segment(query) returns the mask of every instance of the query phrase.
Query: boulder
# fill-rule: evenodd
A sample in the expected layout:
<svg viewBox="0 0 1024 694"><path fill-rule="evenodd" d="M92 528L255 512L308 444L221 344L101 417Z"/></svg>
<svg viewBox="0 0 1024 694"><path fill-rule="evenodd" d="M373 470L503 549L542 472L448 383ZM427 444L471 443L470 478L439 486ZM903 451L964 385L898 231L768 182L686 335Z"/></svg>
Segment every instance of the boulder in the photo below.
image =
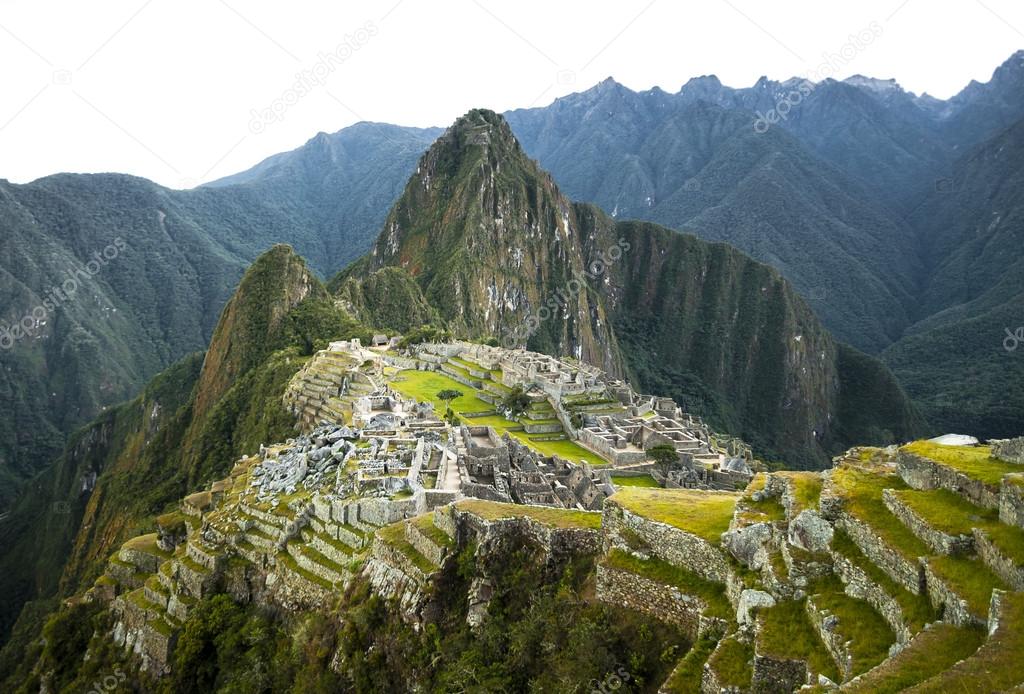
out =
<svg viewBox="0 0 1024 694"><path fill-rule="evenodd" d="M739 625L753 624L755 620L753 610L760 608L768 608L773 607L776 603L775 599L768 593L763 591L752 589L744 589L741 594L738 603L736 618Z"/></svg>
<svg viewBox="0 0 1024 694"><path fill-rule="evenodd" d="M772 527L766 523L757 523L728 531L722 535L723 546L739 561L753 570L759 570L767 559L768 554L767 545L770 541L772 536Z"/></svg>
<svg viewBox="0 0 1024 694"><path fill-rule="evenodd" d="M822 552L827 550L832 540L833 534L833 527L814 510L803 510L789 525L788 540L790 544L810 552Z"/></svg>

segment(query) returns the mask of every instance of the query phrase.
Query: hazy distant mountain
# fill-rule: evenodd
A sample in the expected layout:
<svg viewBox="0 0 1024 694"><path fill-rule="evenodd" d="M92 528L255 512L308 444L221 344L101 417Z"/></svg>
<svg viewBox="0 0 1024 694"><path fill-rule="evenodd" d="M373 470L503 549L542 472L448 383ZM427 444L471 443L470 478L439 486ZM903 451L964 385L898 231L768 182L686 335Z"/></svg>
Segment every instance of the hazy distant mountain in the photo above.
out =
<svg viewBox="0 0 1024 694"><path fill-rule="evenodd" d="M811 153L798 140L777 126L756 133L750 112L729 110L703 102L674 102L659 92L634 93L608 80L590 91L564 98L550 108L512 112L508 118L529 153L537 158L574 197L595 202L614 217L649 219L674 228L689 230L704 238L724 241L779 269L810 302L832 332L863 350L878 351L897 338L908 323L917 272L910 230L875 201L867 189Z"/></svg>
<svg viewBox="0 0 1024 694"><path fill-rule="evenodd" d="M1016 346L1020 328L1024 325L1024 120L971 151L955 164L953 176L911 217L918 228L930 273L920 299L921 315L927 316L885 352L885 357L932 421L948 430L967 431L993 437L1019 435L1024 421L1024 343Z"/></svg>

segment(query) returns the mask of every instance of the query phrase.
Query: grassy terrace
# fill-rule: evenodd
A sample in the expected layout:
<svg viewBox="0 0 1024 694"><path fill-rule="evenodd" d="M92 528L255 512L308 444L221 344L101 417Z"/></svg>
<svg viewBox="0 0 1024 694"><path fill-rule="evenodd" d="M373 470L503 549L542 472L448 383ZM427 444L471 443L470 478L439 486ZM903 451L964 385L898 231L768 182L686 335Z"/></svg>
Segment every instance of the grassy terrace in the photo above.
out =
<svg viewBox="0 0 1024 694"><path fill-rule="evenodd" d="M454 540L434 524L433 519L433 513L427 513L415 518L410 521L416 528L432 542L439 547L450 547L454 545Z"/></svg>
<svg viewBox="0 0 1024 694"><path fill-rule="evenodd" d="M1005 691L1024 683L1024 667L1019 656L1024 650L1024 593L1008 593L1004 598L1004 613L998 629L973 655L908 691L919 693L937 693L966 692L970 691L989 692Z"/></svg>
<svg viewBox="0 0 1024 694"><path fill-rule="evenodd" d="M899 552L904 558L915 563L917 558L931 553L929 547L900 522L885 506L882 497L882 489L889 488L899 490L907 489L907 485L896 475L848 465L844 465L835 469L832 476L833 482L837 490L845 499L845 510L871 527L887 545Z"/></svg>
<svg viewBox="0 0 1024 694"><path fill-rule="evenodd" d="M722 687L733 687L744 689L749 688L753 674L752 663L754 655L752 644L740 642L735 638L728 638L719 643L718 647L710 657L708 663L717 675L719 683Z"/></svg>
<svg viewBox="0 0 1024 694"><path fill-rule="evenodd" d="M922 440L903 446L902 450L926 458L955 469L972 478L997 488L1004 474L1021 472L1021 466L992 458L990 446L947 446Z"/></svg>
<svg viewBox="0 0 1024 694"><path fill-rule="evenodd" d="M611 474L611 480L617 487L623 487L661 488L655 479L649 475L637 476L627 476Z"/></svg>
<svg viewBox="0 0 1024 694"><path fill-rule="evenodd" d="M458 390L466 394L452 402L452 407L458 414L485 412L491 412L495 409L493 405L479 398L472 389L441 373L415 370L402 370L389 385L403 395L424 402L431 402L438 413L444 413L447 404L435 397L438 392L448 389ZM491 426L499 436L507 432L528 447L545 456L555 455L576 463L582 459L595 466L607 465L608 461L571 440L547 441L532 441L525 432L513 430L521 427L520 423L507 420L503 416L490 416L465 419L465 423L474 426Z"/></svg>
<svg viewBox="0 0 1024 694"><path fill-rule="evenodd" d="M832 549L847 558L853 564L859 568L875 583L897 602L903 614L904 620L912 632L920 631L926 624L938 619L937 611L932 607L927 595L917 595L911 592L895 581L884 571L866 557L848 535L841 529L835 529L832 545Z"/></svg>
<svg viewBox="0 0 1024 694"><path fill-rule="evenodd" d="M419 552L407 539L405 533L405 520L380 529L375 533L378 537L402 553L423 573L428 575L439 569L430 560Z"/></svg>
<svg viewBox="0 0 1024 694"><path fill-rule="evenodd" d="M803 510L817 508L823 484L822 474L815 472L806 472L784 471L775 474L788 480L793 492L794 501L793 514L798 514Z"/></svg>
<svg viewBox="0 0 1024 694"><path fill-rule="evenodd" d="M292 556L286 552L282 551L277 554L276 558L278 562L286 567L291 572L299 575L307 580L328 590L332 590L334 586L331 582L315 574L300 566Z"/></svg>
<svg viewBox="0 0 1024 694"><path fill-rule="evenodd" d="M735 613L726 597L724 585L707 580L694 573L657 558L643 559L618 549L612 549L605 561L609 567L629 572L656 582L678 588L682 593L700 598L708 605L707 615L731 621Z"/></svg>
<svg viewBox="0 0 1024 694"><path fill-rule="evenodd" d="M835 681L839 679L837 667L814 628L811 624L805 608L805 600L797 601L778 602L774 607L762 610L760 614L760 628L757 635L759 653L779 658L804 660L812 672L822 674Z"/></svg>
<svg viewBox="0 0 1024 694"><path fill-rule="evenodd" d="M767 479L765 473L757 473L749 484L741 501L744 510L740 518L746 525L760 522L772 522L785 520L785 510L779 497L773 496L757 501L752 500L753 494L764 489Z"/></svg>
<svg viewBox="0 0 1024 694"><path fill-rule="evenodd" d="M723 532L728 529L734 509L740 495L735 493L701 491L681 489L647 489L634 487L620 490L610 498L627 510L655 521L662 522L695 535L717 545Z"/></svg>
<svg viewBox="0 0 1024 694"><path fill-rule="evenodd" d="M558 528L570 528L599 529L601 525L601 513L536 506L512 504L475 499L458 501L456 505L462 511L470 512L487 520L526 517L531 518L543 524Z"/></svg>
<svg viewBox="0 0 1024 694"><path fill-rule="evenodd" d="M487 372L487 370L481 366L458 357L450 357L448 360L450 364L456 365L465 371L474 370L480 372Z"/></svg>
<svg viewBox="0 0 1024 694"><path fill-rule="evenodd" d="M852 694L890 694L901 691L917 683L923 682L953 666L957 662L968 657L980 647L985 637L984 629L977 628L960 628L947 623L935 623L928 629L918 634L906 648L887 662L864 675L860 680L844 689ZM954 689L950 691L969 691L966 689Z"/></svg>
<svg viewBox="0 0 1024 694"><path fill-rule="evenodd" d="M888 649L895 640L895 635L880 614L866 601L845 595L843 583L835 575L817 581L811 589L817 606L835 615L839 620L838 629L844 638L851 640L850 650L853 657L852 670L853 674L858 674L866 671L883 661L888 655Z"/></svg>
<svg viewBox="0 0 1024 694"><path fill-rule="evenodd" d="M987 618L992 589L1007 589L1002 581L989 570L980 560L961 557L937 556L929 559L929 565L938 577L952 590L966 601L971 613L983 619Z"/></svg>
<svg viewBox="0 0 1024 694"><path fill-rule="evenodd" d="M662 687L662 691L668 692L672 694L689 694L700 691L704 664L716 646L716 640L706 636L698 640L677 666Z"/></svg>
<svg viewBox="0 0 1024 694"><path fill-rule="evenodd" d="M121 548L134 550L164 558L170 558L173 553L162 549L157 545L157 533L152 533L144 535L136 536L123 544Z"/></svg>
<svg viewBox="0 0 1024 694"><path fill-rule="evenodd" d="M1010 558L1018 565L1024 564L1024 530L1000 523L997 510L984 508L976 506L957 494L945 489L936 489L925 491L908 490L897 492L898 498L902 501L934 529L950 535L970 535L973 527L982 529L1003 554Z"/></svg>

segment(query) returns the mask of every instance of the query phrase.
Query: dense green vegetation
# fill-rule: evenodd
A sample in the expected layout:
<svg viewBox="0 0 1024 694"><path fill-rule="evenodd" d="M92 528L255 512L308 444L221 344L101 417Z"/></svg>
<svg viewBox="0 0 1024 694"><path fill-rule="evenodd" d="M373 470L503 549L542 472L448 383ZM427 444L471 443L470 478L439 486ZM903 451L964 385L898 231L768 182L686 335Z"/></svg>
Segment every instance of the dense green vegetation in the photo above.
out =
<svg viewBox="0 0 1024 694"><path fill-rule="evenodd" d="M620 692L647 691L663 679L690 645L676 631L638 613L581 599L594 566L587 560L572 562L546 578L527 545L481 566L472 546L464 549L438 584L435 592L438 620L417 634L381 599L357 584L348 600L347 618L339 636L342 670L346 685L356 691L403 691L412 680L428 691L547 691L588 693L613 674L623 683ZM483 573L491 577L497 589L488 606L486 623L475 633L467 626L465 597L469 580Z"/></svg>
<svg viewBox="0 0 1024 694"><path fill-rule="evenodd" d="M282 397L287 380L305 363L312 349L324 346L329 338L366 336L366 330L336 309L324 289L289 248L277 247L263 256L246 275L224 312L206 356L196 354L159 376L137 400L109 411L76 435L60 460L34 482L39 493L23 498L0 529L3 550L0 579L14 600L5 602L0 617L6 635L25 600L69 595L89 585L99 574L110 551L126 539L155 528L155 517L167 511L181 497L224 475L239 456L254 453L261 443L286 439L293 431L294 420L284 409ZM0 656L0 662L16 662L23 643L12 643ZM80 494L82 477L95 474L95 487L89 497ZM27 610L24 616L39 628L39 611ZM18 630L32 631L26 624Z"/></svg>

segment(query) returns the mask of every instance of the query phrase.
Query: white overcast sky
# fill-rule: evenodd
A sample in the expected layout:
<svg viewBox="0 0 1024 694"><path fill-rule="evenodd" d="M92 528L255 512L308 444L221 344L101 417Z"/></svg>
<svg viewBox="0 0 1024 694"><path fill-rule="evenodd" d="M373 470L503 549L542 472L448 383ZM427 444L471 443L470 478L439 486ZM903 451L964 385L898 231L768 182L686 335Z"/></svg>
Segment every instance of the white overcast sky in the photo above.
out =
<svg viewBox="0 0 1024 694"><path fill-rule="evenodd" d="M714 73L729 86L749 86L762 74L776 79L811 74L826 53L838 53L851 36L876 22L882 34L850 60L838 77L858 73L897 80L907 89L948 99L972 79L987 81L995 67L1024 45L1024 4L1018 0L875 0L766 2L754 0L628 0L571 2L474 0L351 2L223 0L107 0L95 1L0 0L0 177L21 183L55 172L124 172L147 177L170 187L187 187L244 169L272 153L295 148L320 131L333 132L362 119L420 126L446 125L471 107L508 108L546 105L558 96L587 88L609 76L637 91L657 86L674 93L691 76ZM264 127L251 127L252 114L283 98L300 72L315 70L320 55L337 50L347 39L358 47L305 94Z"/></svg>

